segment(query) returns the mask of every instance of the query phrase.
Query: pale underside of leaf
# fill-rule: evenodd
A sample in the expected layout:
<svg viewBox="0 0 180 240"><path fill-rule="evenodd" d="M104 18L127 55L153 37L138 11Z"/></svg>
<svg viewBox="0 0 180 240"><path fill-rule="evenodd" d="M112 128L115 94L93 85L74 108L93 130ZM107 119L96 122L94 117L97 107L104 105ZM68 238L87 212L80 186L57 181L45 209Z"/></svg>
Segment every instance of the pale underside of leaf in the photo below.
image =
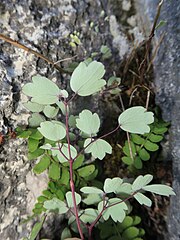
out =
<svg viewBox="0 0 180 240"><path fill-rule="evenodd" d="M56 198L53 198L53 199L45 201L44 204L44 208L46 208L48 210L58 210L60 214L63 214L67 212L68 210L68 209L65 203L62 201Z"/></svg>
<svg viewBox="0 0 180 240"><path fill-rule="evenodd" d="M134 196L134 197L141 205L145 205L149 207L151 207L152 203L152 201L147 197L143 194L141 193L136 193Z"/></svg>
<svg viewBox="0 0 180 240"><path fill-rule="evenodd" d="M91 141L91 139L89 138L85 140L84 147L86 147L87 145L88 147L85 149L86 154L87 153L91 153L94 158L97 158L101 160L105 157L106 153L107 153L111 154L112 152L112 148L110 144L104 140L102 139L95 140L95 141L90 144L90 143ZM88 146L88 145L89 143L90 145Z"/></svg>
<svg viewBox="0 0 180 240"><path fill-rule="evenodd" d="M137 107L133 107L126 110L119 116L118 121L121 128L126 131L131 133L135 133L142 134L147 133L150 131L150 127L147 125L153 123L154 119L153 114L152 112L147 112L145 108L141 106L135 106Z"/></svg>
<svg viewBox="0 0 180 240"><path fill-rule="evenodd" d="M74 206L72 195L72 191L71 193L70 191L66 193L66 199L68 207L73 208L71 207L75 207ZM75 194L76 204L79 205L81 201L81 196L77 193L75 191Z"/></svg>
<svg viewBox="0 0 180 240"><path fill-rule="evenodd" d="M80 189L81 191L82 192L88 194L94 193L99 194L103 194L104 193L101 189L94 187L84 187Z"/></svg>
<svg viewBox="0 0 180 240"><path fill-rule="evenodd" d="M43 111L43 110L45 106L44 105L29 101L28 102L24 102L23 105L23 106L29 110L29 111L38 113L42 111Z"/></svg>
<svg viewBox="0 0 180 240"><path fill-rule="evenodd" d="M153 177L152 175L148 174L144 176L141 175L137 177L134 181L132 185L132 190L135 191L142 189L142 188L152 181Z"/></svg>
<svg viewBox="0 0 180 240"><path fill-rule="evenodd" d="M78 66L74 71L71 78L70 83L71 89L76 93L81 96L87 96L97 92L106 84L106 81L100 78L104 77L103 76L105 72L103 64L99 62L95 61L92 61L87 67L86 63L82 62L78 65Z"/></svg>
<svg viewBox="0 0 180 240"><path fill-rule="evenodd" d="M41 134L46 138L53 141L58 141L62 139L66 136L66 132L65 128L61 125L55 122L46 121L41 123L39 128L38 129Z"/></svg>
<svg viewBox="0 0 180 240"><path fill-rule="evenodd" d="M157 194L165 196L175 195L174 191L173 190L170 186L159 184L152 184L154 185L150 185L143 187L143 190L151 192Z"/></svg>
<svg viewBox="0 0 180 240"><path fill-rule="evenodd" d="M90 135L93 136L99 131L100 124L100 120L98 115L96 113L92 114L92 112L88 110L84 110L79 114L79 118L77 119L76 120L76 124L77 128L78 128L85 133Z"/></svg>
<svg viewBox="0 0 180 240"><path fill-rule="evenodd" d="M108 200L108 204L107 206L113 205L113 206L109 207L103 212L103 216L104 220L108 220L110 216L115 222L119 221L117 222L122 222L124 219L126 215L126 212L124 211L128 210L128 209L127 205L123 202L121 202L121 199L117 198L113 198ZM99 213L102 211L103 207L103 201L98 204L98 209ZM112 204L116 204L114 205Z"/></svg>
<svg viewBox="0 0 180 240"><path fill-rule="evenodd" d="M118 192L120 188L122 183L123 183L123 180L117 177L116 177L112 179L108 178L105 180L104 186L104 190L106 193L110 193L112 192L116 193Z"/></svg>
<svg viewBox="0 0 180 240"><path fill-rule="evenodd" d="M56 103L56 102L59 98L60 93L61 91L56 84L51 81L48 79L39 75L32 77L32 83L28 83L23 86L22 91L22 92L28 96L32 97L31 101L34 102L41 104L51 104Z"/></svg>

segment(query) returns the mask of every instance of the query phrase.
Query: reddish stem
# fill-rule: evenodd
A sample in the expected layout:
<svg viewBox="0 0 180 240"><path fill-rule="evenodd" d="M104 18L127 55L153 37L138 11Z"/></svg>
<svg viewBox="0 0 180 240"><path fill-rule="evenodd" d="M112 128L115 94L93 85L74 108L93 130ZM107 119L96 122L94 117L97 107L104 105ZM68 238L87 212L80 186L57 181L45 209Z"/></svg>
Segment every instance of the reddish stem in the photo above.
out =
<svg viewBox="0 0 180 240"><path fill-rule="evenodd" d="M88 227L89 233L89 240L91 240L92 232L93 229L96 224L102 216L103 213L106 209L121 203L124 202L125 202L133 197L137 192L134 192L134 193L130 195L130 196L125 199L118 202L110 205L108 207L107 205L106 207L107 201L106 204L103 205L103 208L97 217L92 224ZM105 203L105 199L104 202Z"/></svg>
<svg viewBox="0 0 180 240"><path fill-rule="evenodd" d="M70 143L69 130L68 121L69 117L68 112L68 103L65 102L64 105L65 103L66 119L66 135L68 144L69 160L70 177L70 186L72 194L72 198L73 202L74 210L75 215L78 229L81 239L82 240L84 240L83 232L82 231L79 217L77 207L75 195L75 187L73 179L73 160L71 154Z"/></svg>

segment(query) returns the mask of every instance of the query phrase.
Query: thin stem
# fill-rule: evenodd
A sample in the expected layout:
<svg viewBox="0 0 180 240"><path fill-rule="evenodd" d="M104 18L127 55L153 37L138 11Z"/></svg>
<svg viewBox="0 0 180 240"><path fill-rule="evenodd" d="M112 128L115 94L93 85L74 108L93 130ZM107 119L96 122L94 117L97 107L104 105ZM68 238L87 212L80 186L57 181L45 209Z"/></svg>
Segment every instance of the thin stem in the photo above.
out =
<svg viewBox="0 0 180 240"><path fill-rule="evenodd" d="M29 53L31 53L38 57L42 59L53 66L54 67L60 72L64 73L68 73L69 72L65 70L49 59L40 53L37 52L30 48L29 48L22 44L10 38L9 37L2 34L0 34L0 39L1 39L9 43L18 48L20 48Z"/></svg>
<svg viewBox="0 0 180 240"><path fill-rule="evenodd" d="M88 145L87 143L87 146L82 149L73 160L75 161L79 156L79 155L83 153L85 149L89 147L92 143L97 141L98 140L106 137L118 130L120 128L119 124L115 129L104 135L103 135L100 137L96 139L92 139L92 137L91 138L92 140L91 141Z"/></svg>
<svg viewBox="0 0 180 240"><path fill-rule="evenodd" d="M63 142L60 147L60 143L58 141L58 145L59 149L58 149L63 156L68 162L69 160L66 155L62 152Z"/></svg>
<svg viewBox="0 0 180 240"><path fill-rule="evenodd" d="M146 107L145 107L147 111L149 105L150 95L150 90L148 90L147 95L146 103Z"/></svg>
<svg viewBox="0 0 180 240"><path fill-rule="evenodd" d="M126 132L128 143L129 148L130 152L130 156L133 162L134 162L134 159L132 149L130 142L130 137L129 132ZM119 97L121 105L123 111L125 111L125 109L124 104L120 93L119 96Z"/></svg>
<svg viewBox="0 0 180 240"><path fill-rule="evenodd" d="M130 140L130 136L129 132L126 132L128 144L130 152L130 156L133 162L134 162L133 151L132 153L132 148Z"/></svg>
<svg viewBox="0 0 180 240"><path fill-rule="evenodd" d="M102 216L104 211L109 208L116 205L121 203L124 202L125 202L132 198L137 192L135 192L128 197L127 198L116 203L114 203L108 206L107 205L108 202L105 203L107 204L104 204L103 208L97 217L94 221L89 227L89 234L91 237L92 231L93 228ZM90 236L89 240L91 240L91 238Z"/></svg>
<svg viewBox="0 0 180 240"><path fill-rule="evenodd" d="M70 179L70 186L72 194L72 198L73 202L74 210L75 215L78 229L81 239L82 240L84 240L83 231L82 233L81 225L78 213L76 201L75 194L75 187L73 177L73 162L74 160L72 159L70 145L69 128L68 121L69 117L68 110L68 103L66 102L64 102L65 106L66 118L66 134L68 145L69 159L69 163Z"/></svg>
<svg viewBox="0 0 180 240"><path fill-rule="evenodd" d="M120 127L119 124L115 129L104 135L95 140L96 142L96 140L104 138L108 136L117 131Z"/></svg>
<svg viewBox="0 0 180 240"><path fill-rule="evenodd" d="M103 208L97 217L92 224L88 227L89 239L90 240L91 240L92 232L92 230L96 224L102 216L103 212L106 210L106 206L108 202L106 201L105 200L105 194L103 197Z"/></svg>
<svg viewBox="0 0 180 240"><path fill-rule="evenodd" d="M76 92L68 101L66 104L68 105L76 96L77 94Z"/></svg>

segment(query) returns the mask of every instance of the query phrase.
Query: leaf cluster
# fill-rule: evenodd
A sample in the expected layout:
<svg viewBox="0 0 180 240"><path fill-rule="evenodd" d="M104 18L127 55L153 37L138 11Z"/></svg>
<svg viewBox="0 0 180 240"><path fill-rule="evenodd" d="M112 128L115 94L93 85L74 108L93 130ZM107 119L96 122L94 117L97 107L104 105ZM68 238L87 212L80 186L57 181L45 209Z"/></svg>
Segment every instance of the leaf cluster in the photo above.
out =
<svg viewBox="0 0 180 240"><path fill-rule="evenodd" d="M60 214L64 214L68 213L68 224L70 229L78 234L77 221L85 235L88 234L87 225L97 226L101 222L113 221L117 223L121 230L122 237L125 239L137 239L142 236L142 232L135 227L134 219L126 218L129 208L129 199L133 198L141 204L150 207L152 203L150 199L143 194L147 191L166 196L175 195L171 187L157 184L149 185L152 180L152 175L139 176L131 183L118 177L105 179L104 184L97 181L98 169L94 161L96 159L102 160L106 155L112 153L112 147L107 141L103 139L106 135L97 138L101 123L99 116L87 109L82 110L77 117L70 114L69 103L76 95L85 97L96 93L105 89L106 82L103 78L105 73L105 69L103 64L99 62L90 60L86 60L78 65L73 72L69 84L72 91L73 95L69 97L69 93L48 79L39 75L32 78L32 82L25 84L21 91L32 99L23 105L32 113L29 122L31 128L25 130L17 129L18 135L20 137L28 139L28 157L30 160L39 158L33 169L34 173L37 174L47 171L49 179L48 187L42 193L38 198L33 211L35 215L52 212ZM117 128L108 134L121 129L131 133L131 146L133 154L133 159L139 157L139 161L146 160L145 153L153 150L162 137L166 127L149 126L154 120L153 113L147 111L143 106L136 106L125 110L120 114L117 123ZM107 84L110 88L114 83L116 88L120 83L120 79L115 77L108 80ZM130 151L126 143L123 149L126 155L126 160L130 157ZM108 56L111 52L105 47L101 49L102 54ZM34 234L35 238L42 224L39 224ZM63 234L68 237L71 235L67 228ZM141 167L140 164L136 164L136 168ZM76 200L76 206L72 203ZM73 213L75 209L76 218ZM144 134L142 137L137 134Z"/></svg>
<svg viewBox="0 0 180 240"><path fill-rule="evenodd" d="M110 219L105 222L101 222L98 226L98 228L100 231L100 239L111 240L141 240L145 233L144 229L138 227L141 221L141 218L138 216L126 216L122 223L113 223L115 222Z"/></svg>
<svg viewBox="0 0 180 240"><path fill-rule="evenodd" d="M42 156L39 162L35 165L33 169L34 173L39 174L45 171L46 170L48 171L48 175L50 180L48 184L48 188L42 192L42 195L37 198L37 202L34 207L33 212L36 214L40 214L44 211L46 210L43 206L44 202L48 200L53 200L51 199L56 198L62 201L65 199L65 194L70 190L70 186L69 184L70 180L69 167L67 164L61 164L56 158L56 162L49 157L45 155L43 156ZM74 173L74 179L75 187L78 189L85 186L91 182L92 183L94 182L93 181L96 177L98 173L98 170L95 164L84 164L84 156L80 155L77 159L73 167Z"/></svg>
<svg viewBox="0 0 180 240"><path fill-rule="evenodd" d="M150 132L142 135L130 133L130 142L126 141L125 140L125 144L123 148L123 153L126 155L122 157L122 161L129 166L130 166L130 170L133 166L137 169L142 169L143 165L143 161L147 161L150 160L152 152L154 152L158 151L160 142L163 140L164 135L168 130L167 126L168 127L169 123L167 123L161 120L156 119L155 122L150 125Z"/></svg>

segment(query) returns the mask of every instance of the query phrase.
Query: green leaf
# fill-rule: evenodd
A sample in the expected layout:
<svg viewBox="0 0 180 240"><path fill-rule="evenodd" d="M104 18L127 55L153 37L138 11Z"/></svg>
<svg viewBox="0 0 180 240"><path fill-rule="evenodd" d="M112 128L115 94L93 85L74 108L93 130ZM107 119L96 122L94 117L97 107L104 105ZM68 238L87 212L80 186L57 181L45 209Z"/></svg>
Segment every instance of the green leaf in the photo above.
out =
<svg viewBox="0 0 180 240"><path fill-rule="evenodd" d="M57 114L58 113L58 109L52 106L48 105L46 106L45 106L43 111L46 117L50 118L54 118Z"/></svg>
<svg viewBox="0 0 180 240"><path fill-rule="evenodd" d="M45 218L45 216L42 217L40 222L35 223L35 225L34 225L30 235L29 240L35 240L39 233L43 225Z"/></svg>
<svg viewBox="0 0 180 240"><path fill-rule="evenodd" d="M49 199L53 198L54 195L48 190L45 190L41 193L43 193L43 195Z"/></svg>
<svg viewBox="0 0 180 240"><path fill-rule="evenodd" d="M38 140L33 139L30 137L29 136L28 143L28 148L29 152L33 152L38 148L39 142Z"/></svg>
<svg viewBox="0 0 180 240"><path fill-rule="evenodd" d="M119 224L119 228L120 226L121 231L125 229L130 227L131 225L132 227L133 222L133 218L129 216L126 216L122 223Z"/></svg>
<svg viewBox="0 0 180 240"><path fill-rule="evenodd" d="M124 156L123 158L122 156L122 160L125 164L129 165L132 165L133 163L133 159L130 157L128 157Z"/></svg>
<svg viewBox="0 0 180 240"><path fill-rule="evenodd" d="M100 52L103 54L102 59L104 60L110 58L112 55L111 50L108 46L104 45L102 45L100 49Z"/></svg>
<svg viewBox="0 0 180 240"><path fill-rule="evenodd" d="M52 163L49 167L49 178L52 178L54 180L58 180L60 177L60 168L59 164L55 163Z"/></svg>
<svg viewBox="0 0 180 240"><path fill-rule="evenodd" d="M38 202L41 203L45 203L43 202L47 200L47 198L43 196L39 196L37 199Z"/></svg>
<svg viewBox="0 0 180 240"><path fill-rule="evenodd" d="M141 222L141 218L138 216L134 216L133 219L133 224L134 226L137 225Z"/></svg>
<svg viewBox="0 0 180 240"><path fill-rule="evenodd" d="M144 186L142 189L146 191L147 191L157 194L165 196L176 195L174 192L174 191L170 186L159 184L154 184L152 185Z"/></svg>
<svg viewBox="0 0 180 240"><path fill-rule="evenodd" d="M52 154L53 156L57 156L58 160L62 163L69 161L66 159L70 159L68 147L68 144L64 143L66 144L62 144L56 145L56 148L52 148L51 151L52 149ZM70 147L71 157L74 159L77 155L77 151L71 144ZM59 149L60 147L61 151L60 153Z"/></svg>
<svg viewBox="0 0 180 240"><path fill-rule="evenodd" d="M83 202L87 205L92 205L100 202L102 199L100 195L101 194L92 193L90 195L89 193L85 199L83 199Z"/></svg>
<svg viewBox="0 0 180 240"><path fill-rule="evenodd" d="M32 132L29 130L25 130L23 131L22 129L22 132L18 133L18 138L25 138L25 139L29 137L30 136Z"/></svg>
<svg viewBox="0 0 180 240"><path fill-rule="evenodd" d="M80 191L86 194L104 194L104 193L101 189L94 187L84 187L80 189Z"/></svg>
<svg viewBox="0 0 180 240"><path fill-rule="evenodd" d="M121 79L114 76L113 76L109 78L107 84L108 88L110 86L117 86L121 83Z"/></svg>
<svg viewBox="0 0 180 240"><path fill-rule="evenodd" d="M50 158L47 156L43 156L38 163L34 166L33 171L34 173L39 174L46 170L49 166L50 164Z"/></svg>
<svg viewBox="0 0 180 240"><path fill-rule="evenodd" d="M72 191L71 193L70 191L66 193L66 196L67 204L69 208L73 208L74 206L72 196ZM76 205L79 205L81 201L81 196L79 194L75 192Z"/></svg>
<svg viewBox="0 0 180 240"><path fill-rule="evenodd" d="M62 174L60 180L58 181L59 183L65 185L66 187L69 183L69 181L70 177L68 168L62 168Z"/></svg>
<svg viewBox="0 0 180 240"><path fill-rule="evenodd" d="M84 155L80 154L82 155L79 155L77 159L73 162L73 170L75 170L82 166L84 159Z"/></svg>
<svg viewBox="0 0 180 240"><path fill-rule="evenodd" d="M168 128L166 127L155 127L151 130L156 134L163 134L167 132L168 130Z"/></svg>
<svg viewBox="0 0 180 240"><path fill-rule="evenodd" d="M138 192L138 193L135 194L134 197L142 206L143 204L149 207L151 207L152 203L152 201L147 197L143 194Z"/></svg>
<svg viewBox="0 0 180 240"><path fill-rule="evenodd" d="M108 178L105 180L104 185L104 190L106 193L110 193L114 192L116 194L120 188L122 183L123 183L123 180L121 178L117 177L116 177L112 179Z"/></svg>
<svg viewBox="0 0 180 240"><path fill-rule="evenodd" d="M141 228L139 228L139 237L146 235L145 234L145 230ZM141 240L143 240L142 238Z"/></svg>
<svg viewBox="0 0 180 240"><path fill-rule="evenodd" d="M48 184L48 188L50 189L52 193L54 193L58 190L57 189L54 182L50 181Z"/></svg>
<svg viewBox="0 0 180 240"><path fill-rule="evenodd" d="M64 127L61 123L54 121L55 122L46 121L41 123L39 128L38 129L41 134L46 138L53 141L58 141L62 139L66 136L66 131Z"/></svg>
<svg viewBox="0 0 180 240"><path fill-rule="evenodd" d="M108 239L109 240L119 240L119 236L113 236Z"/></svg>
<svg viewBox="0 0 180 240"><path fill-rule="evenodd" d="M100 125L100 121L99 117L96 113L92 114L92 112L88 110L84 110L79 114L79 118L76 119L76 123L77 128L81 130L83 132L91 136L95 136L96 134L99 130Z"/></svg>
<svg viewBox="0 0 180 240"><path fill-rule="evenodd" d="M159 147L158 145L147 140L144 145L145 148L150 151L156 151L160 148Z"/></svg>
<svg viewBox="0 0 180 240"><path fill-rule="evenodd" d="M64 194L62 190L61 189L57 189L59 190L56 190L55 195L56 193L57 198L63 201L64 199Z"/></svg>
<svg viewBox="0 0 180 240"><path fill-rule="evenodd" d="M82 61L74 71L71 77L70 82L71 89L76 93L81 96L88 96L97 92L101 90L101 89L106 83L106 81L100 78L104 77L103 76L105 72L103 64L99 62L95 61L92 61L88 66L83 62Z"/></svg>
<svg viewBox="0 0 180 240"><path fill-rule="evenodd" d="M80 177L84 178L87 177L92 174L95 170L95 166L93 165L87 165L89 166L85 166L77 170L78 173Z"/></svg>
<svg viewBox="0 0 180 240"><path fill-rule="evenodd" d="M141 149L140 150L138 153L140 157L143 161L146 161L150 159L150 154L143 148Z"/></svg>
<svg viewBox="0 0 180 240"><path fill-rule="evenodd" d="M93 223L98 216L98 211L94 209L90 208L86 208L86 209L82 211L82 215L80 217L81 221L82 221L86 224L88 223L89 224Z"/></svg>
<svg viewBox="0 0 180 240"><path fill-rule="evenodd" d="M153 134L151 133L149 137L148 138L150 141L155 143L158 142L162 141L163 137L164 136Z"/></svg>
<svg viewBox="0 0 180 240"><path fill-rule="evenodd" d="M61 240L64 240L68 238L71 238L72 236L70 231L69 228L65 227L67 228L64 228L61 234Z"/></svg>
<svg viewBox="0 0 180 240"><path fill-rule="evenodd" d="M67 212L68 210L68 208L67 208L65 203L62 201L56 198L51 199L53 200L49 200L45 201L43 207L48 210L53 211L58 211L59 214L63 214Z"/></svg>
<svg viewBox="0 0 180 240"><path fill-rule="evenodd" d="M154 119L153 114L152 112L147 112L145 108L141 106L135 106L137 107L132 107L126 110L119 116L118 121L121 128L125 131L132 133L136 133L140 134L149 133L150 131L150 127L147 125L153 123Z"/></svg>
<svg viewBox="0 0 180 240"><path fill-rule="evenodd" d="M42 214L42 209L38 209L34 208L32 211L35 215L39 215Z"/></svg>
<svg viewBox="0 0 180 240"><path fill-rule="evenodd" d="M160 20L158 24L157 24L155 29L157 30L159 28L163 26L164 26L167 22L168 21Z"/></svg>
<svg viewBox="0 0 180 240"><path fill-rule="evenodd" d="M143 167L142 163L141 158L137 156L137 158L136 156L133 163L136 169L142 169L142 165Z"/></svg>
<svg viewBox="0 0 180 240"><path fill-rule="evenodd" d="M106 206L108 206L113 205L113 206L109 207L104 211L102 217L103 215L104 220L108 220L110 216L112 218L114 222L122 222L124 219L126 215L125 212L125 210L129 210L128 209L127 205L123 202L121 202L122 200L118 198L113 198L108 200L108 205ZM99 213L101 212L103 208L103 204L104 204L102 200L98 205L98 209ZM116 202L117 204L115 205L112 204L115 204Z"/></svg>
<svg viewBox="0 0 180 240"><path fill-rule="evenodd" d="M28 96L32 97L32 102L36 102L37 103L46 105L47 104L53 104L57 102L61 94L61 90L59 89L57 85L48 79L39 75L32 77L32 83L28 83L23 86L22 91L22 92Z"/></svg>
<svg viewBox="0 0 180 240"><path fill-rule="evenodd" d="M44 150L43 149L39 149L39 148L33 152L29 152L28 155L28 160L38 159L36 158L40 156L44 153Z"/></svg>
<svg viewBox="0 0 180 240"><path fill-rule="evenodd" d="M43 111L43 110L45 106L46 105L42 105L34 102L28 101L29 102L25 102L24 101L23 106L29 110L29 111L38 113L42 111Z"/></svg>
<svg viewBox="0 0 180 240"><path fill-rule="evenodd" d="M136 144L140 145L144 143L145 140L143 138L136 134L131 134L132 141Z"/></svg>
<svg viewBox="0 0 180 240"><path fill-rule="evenodd" d="M33 131L32 134L30 135L30 138L35 139L35 140L39 140L43 138L43 135L38 130ZM34 129L33 129L34 130Z"/></svg>
<svg viewBox="0 0 180 240"><path fill-rule="evenodd" d="M84 147L86 147L87 145L88 147L85 149L86 154L87 153L91 153L94 158L97 158L101 160L105 157L106 153L107 153L111 154L112 152L112 148L110 144L104 140L102 139L95 140L95 141L90 144L90 143L91 141L91 139L89 138L87 139L86 139L84 143ZM88 146L88 145L89 143L90 145Z"/></svg>
<svg viewBox="0 0 180 240"><path fill-rule="evenodd" d="M124 231L122 235L123 239L129 240L133 239L139 235L139 229L135 227L131 226L133 227L130 227Z"/></svg>
<svg viewBox="0 0 180 240"><path fill-rule="evenodd" d="M41 123L45 121L44 115L43 117L42 115L38 113L34 113L30 116L32 117L29 117L28 122L30 127L38 127Z"/></svg>
<svg viewBox="0 0 180 240"><path fill-rule="evenodd" d="M132 190L135 191L142 189L142 188L152 181L153 177L152 175L148 174L144 176L141 175L137 177L134 181L132 185Z"/></svg>
<svg viewBox="0 0 180 240"><path fill-rule="evenodd" d="M44 206L40 203L36 203L35 206L35 208L39 209L43 207Z"/></svg>

